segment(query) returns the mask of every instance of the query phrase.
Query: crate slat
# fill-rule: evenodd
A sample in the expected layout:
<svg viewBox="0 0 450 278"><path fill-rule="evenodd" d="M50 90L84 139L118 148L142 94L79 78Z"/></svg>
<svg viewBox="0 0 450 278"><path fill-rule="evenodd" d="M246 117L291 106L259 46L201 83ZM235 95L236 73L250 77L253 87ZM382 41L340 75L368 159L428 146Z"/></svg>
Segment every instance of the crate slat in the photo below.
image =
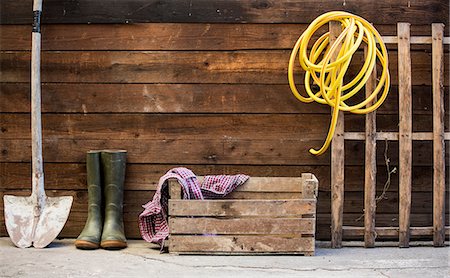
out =
<svg viewBox="0 0 450 278"><path fill-rule="evenodd" d="M315 214L316 200L312 199L293 199L291 200L205 200L169 200L169 215L174 217L177 216L208 216L233 217L252 216L261 217L265 216L274 217L284 217L301 216L307 214Z"/></svg>
<svg viewBox="0 0 450 278"><path fill-rule="evenodd" d="M236 188L233 192L286 192L295 192L302 193L302 177L251 177L247 182ZM201 176L197 178L201 182L205 177Z"/></svg>
<svg viewBox="0 0 450 278"><path fill-rule="evenodd" d="M307 234L313 236L315 231L315 218L306 218L302 219L296 218L241 218L225 219L204 217L200 218L172 217L169 222L169 225L171 234L204 234L227 235L233 234L256 235L274 234L283 235Z"/></svg>
<svg viewBox="0 0 450 278"><path fill-rule="evenodd" d="M170 252L179 253L206 253L204 252L213 253L217 252L222 253L229 252L234 254L239 253L258 253L262 252L273 253L279 253L280 251L292 253L299 253L314 252L314 238L308 237L296 237L264 236L246 236L242 235L230 236L196 236L188 235L184 236L176 235L172 235L169 240L169 248Z"/></svg>

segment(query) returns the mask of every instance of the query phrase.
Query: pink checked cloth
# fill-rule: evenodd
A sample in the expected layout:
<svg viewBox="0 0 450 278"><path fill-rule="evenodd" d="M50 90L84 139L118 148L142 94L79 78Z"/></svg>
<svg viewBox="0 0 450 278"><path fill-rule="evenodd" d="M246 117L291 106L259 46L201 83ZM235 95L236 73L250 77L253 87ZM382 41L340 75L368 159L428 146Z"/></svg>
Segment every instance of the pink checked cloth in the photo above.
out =
<svg viewBox="0 0 450 278"><path fill-rule="evenodd" d="M241 174L235 175L228 175L206 176L200 186L195 175L190 169L180 167L169 170L165 175L160 178L157 189L152 201L143 205L144 210L139 216L139 227L142 238L148 242L157 243L162 248L164 244L164 240L169 236L169 229L167 221L168 199L168 185L167 180L171 178L176 178L182 187L183 199L211 199L224 197L240 185L246 182L249 176Z"/></svg>

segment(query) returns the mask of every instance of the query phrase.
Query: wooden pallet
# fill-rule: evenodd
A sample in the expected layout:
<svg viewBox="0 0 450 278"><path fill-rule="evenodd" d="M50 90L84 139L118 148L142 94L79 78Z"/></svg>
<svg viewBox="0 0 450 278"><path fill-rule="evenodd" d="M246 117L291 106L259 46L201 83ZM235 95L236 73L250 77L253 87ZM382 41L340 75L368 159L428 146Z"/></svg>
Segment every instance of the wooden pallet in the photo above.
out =
<svg viewBox="0 0 450 278"><path fill-rule="evenodd" d="M350 236L364 236L365 247L374 247L376 237L391 236L399 236L399 247L408 247L411 235L425 236L433 234L434 246L444 246L445 236L449 234L450 228L445 226L445 151L444 140L450 140L450 133L444 133L444 92L443 83L444 66L443 44L450 44L450 39L443 37L444 25L440 23L432 24L432 37L410 37L410 23L398 23L397 28L398 32L397 37L383 37L384 43L398 43L399 107L399 132L376 132L376 113L366 114L366 133L344 132L344 116L340 115L332 147L331 160L332 221L331 225L332 241L332 247L337 248L342 247L342 238L343 234ZM378 140L384 140L399 141L399 227L375 227L376 201L376 144ZM433 184L433 211L433 227L410 227L411 201L412 159L412 140L433 140L433 161L434 165ZM410 47L412 43L419 44L432 44L433 124L433 132L412 132L412 101L411 62ZM344 140L364 140L366 145L365 156L365 162L366 172L365 176L364 227L355 227L343 226L344 186ZM376 75L373 75L366 87L367 93L371 92L374 87ZM340 26L330 25L330 32L335 38L340 31Z"/></svg>
<svg viewBox="0 0 450 278"><path fill-rule="evenodd" d="M244 184L228 195L226 199L214 200L182 200L180 186L176 180L169 180L170 199L169 204L169 252L179 254L226 254L230 255L257 254L296 254L310 256L314 255L315 247L316 203L318 185L318 179L313 174L302 174L302 177L252 177Z"/></svg>

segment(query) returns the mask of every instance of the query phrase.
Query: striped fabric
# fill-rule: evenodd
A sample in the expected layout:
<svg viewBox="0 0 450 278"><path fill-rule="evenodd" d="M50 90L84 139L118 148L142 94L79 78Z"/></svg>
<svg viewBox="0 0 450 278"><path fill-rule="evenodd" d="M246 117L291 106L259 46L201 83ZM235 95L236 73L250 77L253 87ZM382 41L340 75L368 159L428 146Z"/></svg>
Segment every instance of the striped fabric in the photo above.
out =
<svg viewBox="0 0 450 278"><path fill-rule="evenodd" d="M231 192L238 186L246 182L249 176L240 174L236 175L228 175L206 176L200 186L196 176L190 169L179 167L170 170L160 178L156 192L152 200L143 205L144 210L139 216L139 227L142 238L148 242L157 243L163 248L165 239L169 236L169 229L167 221L168 201L169 194L168 191L168 184L167 180L171 178L176 178L182 187L183 199L215 199L224 197Z"/></svg>

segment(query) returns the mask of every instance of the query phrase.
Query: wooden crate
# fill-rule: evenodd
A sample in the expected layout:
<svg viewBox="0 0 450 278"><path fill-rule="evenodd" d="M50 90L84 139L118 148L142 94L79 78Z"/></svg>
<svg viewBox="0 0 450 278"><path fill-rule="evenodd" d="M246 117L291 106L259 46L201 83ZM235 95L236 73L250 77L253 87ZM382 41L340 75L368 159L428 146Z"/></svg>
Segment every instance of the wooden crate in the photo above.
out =
<svg viewBox="0 0 450 278"><path fill-rule="evenodd" d="M310 256L315 254L315 245L316 203L318 185L318 180L314 175L306 173L299 177L252 177L224 199L216 200L182 200L180 186L176 180L169 180L169 188L171 197L169 201L169 252L182 254L298 254Z"/></svg>

